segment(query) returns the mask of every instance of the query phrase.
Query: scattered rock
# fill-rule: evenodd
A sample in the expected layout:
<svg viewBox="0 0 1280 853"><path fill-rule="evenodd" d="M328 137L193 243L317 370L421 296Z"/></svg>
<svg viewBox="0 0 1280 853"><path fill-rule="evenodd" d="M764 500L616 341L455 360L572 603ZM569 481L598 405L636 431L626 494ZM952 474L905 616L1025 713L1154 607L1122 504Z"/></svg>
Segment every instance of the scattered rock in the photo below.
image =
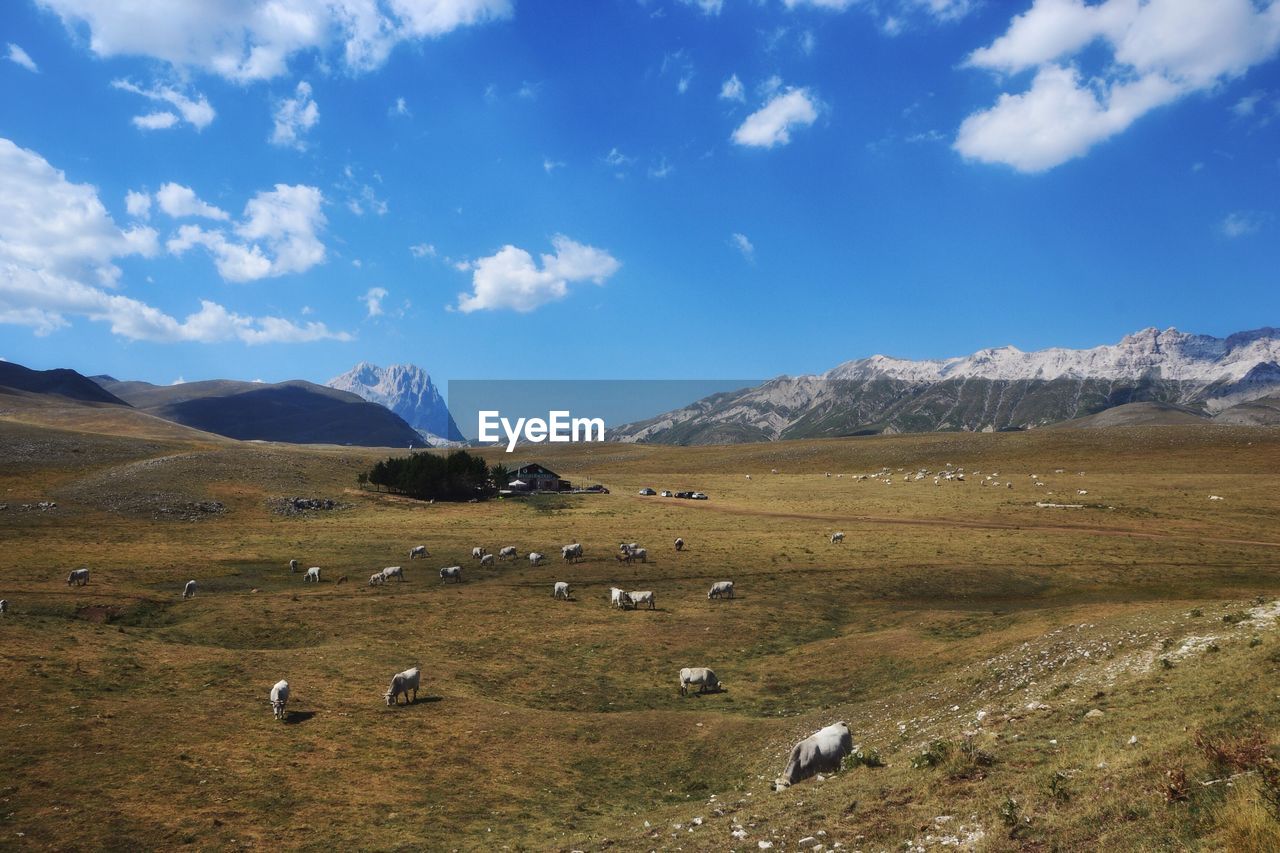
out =
<svg viewBox="0 0 1280 853"><path fill-rule="evenodd" d="M1105 713L1099 709L1095 708L1086 713L1084 716L1085 719L1098 719L1104 717Z"/></svg>
<svg viewBox="0 0 1280 853"><path fill-rule="evenodd" d="M290 497L286 498L275 498L268 500L268 506L273 513L286 516L296 516L315 511L329 511L349 508L349 504L341 503L328 498L317 498Z"/></svg>

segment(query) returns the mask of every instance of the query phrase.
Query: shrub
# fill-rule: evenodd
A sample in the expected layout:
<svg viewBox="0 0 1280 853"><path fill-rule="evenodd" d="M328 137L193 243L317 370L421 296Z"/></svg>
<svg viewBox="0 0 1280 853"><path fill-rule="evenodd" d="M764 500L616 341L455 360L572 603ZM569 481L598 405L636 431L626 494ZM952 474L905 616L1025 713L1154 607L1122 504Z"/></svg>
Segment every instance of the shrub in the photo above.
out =
<svg viewBox="0 0 1280 853"><path fill-rule="evenodd" d="M912 758L911 765L913 769L923 769L936 767L942 764L952 753L952 745L947 740L932 740L921 752Z"/></svg>
<svg viewBox="0 0 1280 853"><path fill-rule="evenodd" d="M877 768L886 766L879 751L874 749L866 750L859 748L846 757L845 762L845 766L850 769L860 767Z"/></svg>

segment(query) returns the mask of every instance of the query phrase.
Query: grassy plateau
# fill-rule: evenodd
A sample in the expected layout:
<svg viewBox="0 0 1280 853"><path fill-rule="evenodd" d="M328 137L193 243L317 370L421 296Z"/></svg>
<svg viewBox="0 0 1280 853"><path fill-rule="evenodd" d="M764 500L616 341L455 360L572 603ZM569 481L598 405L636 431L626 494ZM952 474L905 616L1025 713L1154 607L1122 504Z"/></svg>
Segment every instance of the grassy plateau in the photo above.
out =
<svg viewBox="0 0 1280 853"><path fill-rule="evenodd" d="M1280 850L1280 782L1270 781L1280 739L1280 429L1208 425L891 436L690 448L604 444L481 451L491 461L537 460L575 482L606 484L613 493L435 505L357 489L356 474L396 451L234 442L118 408L0 395L0 597L10 602L0 624L0 849L739 850L1103 850ZM844 719L868 762L776 792L769 790L795 740ZM424 676L416 704L389 708L382 696L395 672L417 665ZM676 676L682 666L712 666L727 689L681 699ZM607 606L610 586L655 591L658 609L622 612ZM293 686L287 722L273 720L267 691L281 677ZM281 515L279 498L334 498L338 509ZM469 553L516 545L520 558L481 568ZM707 502L637 496L645 488L707 491ZM647 546L649 562L623 565L613 558L621 541ZM370 573L402 564L406 581L369 588ZM735 580L736 600L708 601L709 585ZM289 559L324 570L321 584L304 584ZM914 479L919 471L965 470L965 481ZM462 564L465 583L442 585L437 569ZM566 565L559 546L580 541L586 559ZM89 585L68 587L69 570L89 567ZM551 599L557 580L571 582L573 601ZM416 544L429 547L427 560L408 560ZM531 549L548 555L538 568L524 558Z"/></svg>

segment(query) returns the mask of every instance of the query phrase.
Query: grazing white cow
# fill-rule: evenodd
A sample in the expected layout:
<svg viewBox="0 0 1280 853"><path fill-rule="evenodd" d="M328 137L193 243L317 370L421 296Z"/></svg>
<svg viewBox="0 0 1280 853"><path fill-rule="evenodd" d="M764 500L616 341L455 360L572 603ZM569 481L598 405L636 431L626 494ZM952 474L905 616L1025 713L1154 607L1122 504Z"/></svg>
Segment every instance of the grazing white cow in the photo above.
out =
<svg viewBox="0 0 1280 853"><path fill-rule="evenodd" d="M628 556L632 559L638 560L643 563L647 563L647 549L638 547L632 549L628 552Z"/></svg>
<svg viewBox="0 0 1280 853"><path fill-rule="evenodd" d="M404 580L403 570L401 566L394 566L384 568L381 573L385 582L397 577L401 583Z"/></svg>
<svg viewBox="0 0 1280 853"><path fill-rule="evenodd" d="M472 559L482 559L487 553L486 549L482 547L474 547L472 550Z"/></svg>
<svg viewBox="0 0 1280 853"><path fill-rule="evenodd" d="M554 583L553 594L553 598L567 600L570 598L570 586L567 582L559 581Z"/></svg>
<svg viewBox="0 0 1280 853"><path fill-rule="evenodd" d="M386 577L383 572L379 571L372 574L369 579L369 586L376 586L385 583Z"/></svg>
<svg viewBox="0 0 1280 853"><path fill-rule="evenodd" d="M309 567L303 577L303 583L309 582L320 583L321 567Z"/></svg>
<svg viewBox="0 0 1280 853"><path fill-rule="evenodd" d="M853 748L851 733L845 722L841 721L826 727L797 743L792 749L786 769L773 785L774 790L781 790L819 773L832 773L838 771L845 756L851 753Z"/></svg>
<svg viewBox="0 0 1280 853"><path fill-rule="evenodd" d="M452 578L456 582L462 582L462 570L461 566L445 567L440 569L439 574L442 582Z"/></svg>
<svg viewBox="0 0 1280 853"><path fill-rule="evenodd" d="M833 533L830 538L831 544L842 543L845 537L845 533L837 531Z"/></svg>
<svg viewBox="0 0 1280 853"><path fill-rule="evenodd" d="M70 571L67 581L68 586L74 585L79 586L87 585L89 578L89 568L81 568Z"/></svg>
<svg viewBox="0 0 1280 853"><path fill-rule="evenodd" d="M625 609L632 605L632 601L626 592L620 588L612 587L610 591L610 603L612 607L616 607L621 609Z"/></svg>
<svg viewBox="0 0 1280 853"><path fill-rule="evenodd" d="M544 559L544 555L538 552L531 552L528 556L529 561L533 566L537 566Z"/></svg>
<svg viewBox="0 0 1280 853"><path fill-rule="evenodd" d="M194 597L196 593L196 582L194 579L187 582L186 583L183 590L182 596L183 600Z"/></svg>
<svg viewBox="0 0 1280 853"><path fill-rule="evenodd" d="M498 555L499 559L514 559L518 556L516 546L510 545L501 548Z"/></svg>
<svg viewBox="0 0 1280 853"><path fill-rule="evenodd" d="M752 478L750 474L748 474L744 476L746 480L751 480Z"/></svg>
<svg viewBox="0 0 1280 853"><path fill-rule="evenodd" d="M297 559L292 559L289 561L289 565L291 573L297 573L299 565Z"/></svg>
<svg viewBox="0 0 1280 853"><path fill-rule="evenodd" d="M733 581L721 581L713 584L707 595L708 599L717 598L734 598L734 585Z"/></svg>
<svg viewBox="0 0 1280 853"><path fill-rule="evenodd" d="M495 556L492 554L484 554L480 559L480 566L486 566L493 565L495 561Z"/></svg>
<svg viewBox="0 0 1280 853"><path fill-rule="evenodd" d="M674 543L676 552L680 552L684 549L685 543L682 538L677 538Z"/></svg>
<svg viewBox="0 0 1280 853"><path fill-rule="evenodd" d="M398 698L402 693L406 698L406 705L416 701L416 693L420 685L420 671L418 667L414 667L394 675L390 686L384 695L387 705L398 705ZM409 695L412 690L412 701Z"/></svg>
<svg viewBox="0 0 1280 853"><path fill-rule="evenodd" d="M575 562L583 557L583 549L581 543L573 543L562 547L562 558L566 561Z"/></svg>
<svg viewBox="0 0 1280 853"><path fill-rule="evenodd" d="M7 614L9 606L8 600L0 599L0 615Z"/></svg>
<svg viewBox="0 0 1280 853"><path fill-rule="evenodd" d="M679 674L680 692L682 696L687 696L689 688L693 686L698 687L698 693L704 693L709 690L717 691L723 687L712 669L704 667L687 667L681 669Z"/></svg>
<svg viewBox="0 0 1280 853"><path fill-rule="evenodd" d="M642 605L647 604L650 610L656 609L656 600L653 591L631 591L626 594L633 606L638 609Z"/></svg>
<svg viewBox="0 0 1280 853"><path fill-rule="evenodd" d="M429 554L425 545L419 545L411 548L409 552L410 559L412 560L420 557L425 558L429 556Z"/></svg>
<svg viewBox="0 0 1280 853"><path fill-rule="evenodd" d="M290 689L288 682L285 680L280 680L271 688L270 695L270 702L274 713L275 719L280 720L286 719L286 708L289 697Z"/></svg>

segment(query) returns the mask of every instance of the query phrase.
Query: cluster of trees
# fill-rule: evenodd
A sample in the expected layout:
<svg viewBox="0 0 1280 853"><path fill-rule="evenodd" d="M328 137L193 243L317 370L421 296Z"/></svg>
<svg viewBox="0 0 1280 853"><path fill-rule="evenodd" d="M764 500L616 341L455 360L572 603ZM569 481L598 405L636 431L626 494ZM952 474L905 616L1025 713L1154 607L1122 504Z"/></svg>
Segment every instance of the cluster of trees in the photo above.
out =
<svg viewBox="0 0 1280 853"><path fill-rule="evenodd" d="M358 474L357 480L362 489L367 483L377 488L419 499L462 501L491 496L499 488L506 488L509 476L508 470L501 463L490 467L480 458L463 451L457 451L444 456L424 452L414 453L406 457L393 457L376 463L371 470Z"/></svg>

